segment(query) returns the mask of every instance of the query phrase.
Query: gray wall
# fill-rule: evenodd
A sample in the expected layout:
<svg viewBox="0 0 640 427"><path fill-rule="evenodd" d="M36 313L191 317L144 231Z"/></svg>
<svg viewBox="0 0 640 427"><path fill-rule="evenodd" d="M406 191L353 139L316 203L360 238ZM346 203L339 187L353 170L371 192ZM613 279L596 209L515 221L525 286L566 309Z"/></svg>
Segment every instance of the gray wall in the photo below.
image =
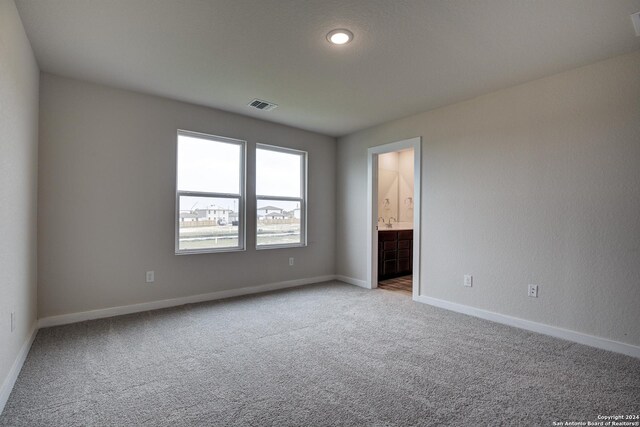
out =
<svg viewBox="0 0 640 427"><path fill-rule="evenodd" d="M38 284L40 317L63 314L199 294L289 280L335 274L335 166L336 144L334 138L207 108L63 78L43 73L41 77L40 108L39 241ZM246 252L174 256L175 163L176 129L183 129L248 140L248 235ZM255 200L253 196L254 160L252 148L258 142L305 150L309 152L308 247L256 251L253 232ZM155 284L145 284L145 270L155 270ZM295 266L288 267L289 256L295 256Z"/></svg>
<svg viewBox="0 0 640 427"><path fill-rule="evenodd" d="M358 132L338 140L337 274L366 280L366 236L367 148L416 136L422 136L422 255L421 266L424 295L640 346L640 146L640 51L591 65ZM526 287L528 283L540 284L539 299L527 298ZM463 274L474 274L473 288L462 287Z"/></svg>
<svg viewBox="0 0 640 427"><path fill-rule="evenodd" d="M0 236L2 242L0 246L0 384L2 384L36 321L36 209L37 179L38 107L38 68L13 0L0 0ZM16 311L16 331L10 332L10 311Z"/></svg>

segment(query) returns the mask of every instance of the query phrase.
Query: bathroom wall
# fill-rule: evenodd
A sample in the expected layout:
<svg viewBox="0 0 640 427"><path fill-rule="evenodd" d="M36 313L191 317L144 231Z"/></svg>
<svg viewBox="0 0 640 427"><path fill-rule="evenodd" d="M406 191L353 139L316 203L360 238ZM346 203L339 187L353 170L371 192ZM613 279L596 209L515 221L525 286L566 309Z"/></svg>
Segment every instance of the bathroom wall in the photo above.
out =
<svg viewBox="0 0 640 427"><path fill-rule="evenodd" d="M413 222L413 181L414 177L413 154L413 149L397 152L385 153L378 156L378 217L382 217L385 223L389 224L389 219L393 218L394 222Z"/></svg>
<svg viewBox="0 0 640 427"><path fill-rule="evenodd" d="M413 217L414 179L414 160L413 149L405 150L398 153L399 192L398 207L399 214L398 221L401 222L413 222Z"/></svg>

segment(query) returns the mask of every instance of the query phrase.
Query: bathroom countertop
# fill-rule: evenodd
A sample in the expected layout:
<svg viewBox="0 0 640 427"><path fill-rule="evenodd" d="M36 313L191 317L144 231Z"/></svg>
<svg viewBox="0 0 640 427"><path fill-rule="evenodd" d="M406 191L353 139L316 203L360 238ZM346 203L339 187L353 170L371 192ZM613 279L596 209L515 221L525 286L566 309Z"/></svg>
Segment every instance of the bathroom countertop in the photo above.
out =
<svg viewBox="0 0 640 427"><path fill-rule="evenodd" d="M397 223L392 223L392 227L390 229L387 225L389 224L383 223L378 223L378 231L411 230L413 229L413 223L409 222L399 222Z"/></svg>

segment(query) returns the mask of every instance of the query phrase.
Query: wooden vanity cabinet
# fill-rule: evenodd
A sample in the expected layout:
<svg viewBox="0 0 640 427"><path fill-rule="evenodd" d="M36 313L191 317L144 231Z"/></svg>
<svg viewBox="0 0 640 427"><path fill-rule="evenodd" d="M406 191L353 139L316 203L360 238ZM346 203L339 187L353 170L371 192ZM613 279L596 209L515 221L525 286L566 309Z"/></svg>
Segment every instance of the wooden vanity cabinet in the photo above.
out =
<svg viewBox="0 0 640 427"><path fill-rule="evenodd" d="M378 232L378 276L379 280L400 276L412 274L413 246L413 230L382 230Z"/></svg>

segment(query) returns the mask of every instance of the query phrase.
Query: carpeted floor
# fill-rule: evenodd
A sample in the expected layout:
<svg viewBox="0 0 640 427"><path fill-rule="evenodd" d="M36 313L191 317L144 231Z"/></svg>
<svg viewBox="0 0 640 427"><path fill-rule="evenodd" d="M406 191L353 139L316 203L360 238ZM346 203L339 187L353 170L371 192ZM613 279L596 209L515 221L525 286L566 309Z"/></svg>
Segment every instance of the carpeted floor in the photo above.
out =
<svg viewBox="0 0 640 427"><path fill-rule="evenodd" d="M246 426L413 425L446 425L459 426L502 425L551 426L553 421L584 421L597 419L598 415L640 414L640 360L520 330L417 303L397 292L371 291L335 282L221 301L185 306L40 330L0 420L1 426L124 426L241 425Z"/></svg>

